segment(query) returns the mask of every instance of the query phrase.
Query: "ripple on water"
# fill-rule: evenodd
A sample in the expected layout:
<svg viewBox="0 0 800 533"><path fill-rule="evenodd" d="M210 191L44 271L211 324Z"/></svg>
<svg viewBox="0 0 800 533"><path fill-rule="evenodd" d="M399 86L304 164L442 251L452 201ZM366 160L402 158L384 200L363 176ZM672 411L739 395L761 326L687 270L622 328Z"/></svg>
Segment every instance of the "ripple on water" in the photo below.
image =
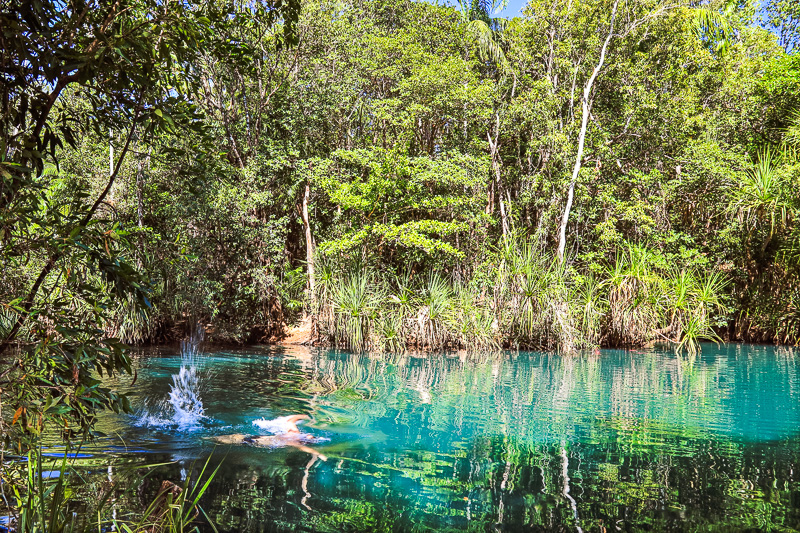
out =
<svg viewBox="0 0 800 533"><path fill-rule="evenodd" d="M316 447L329 461L316 460L301 450L232 449L210 490L208 508L224 519L225 531L253 530L253 524L268 524L275 530L303 529L325 531L431 528L524 530L535 529L585 529L703 529L715 524L732 531L768 525L800 528L800 511L789 504L800 497L800 393L797 352L766 347L708 346L695 358L655 349L638 353L609 349L598 355L563 356L538 353L517 353L473 359L456 356L370 356L322 350L263 351L217 353L196 359L200 380L203 420L193 431L172 431L174 421L167 411L151 425L135 428L130 418L107 417L105 433L121 435L129 445L164 452L166 458L182 460L182 468L211 451L202 436L270 431L252 423L300 412L313 418L302 429L332 440ZM175 356L150 358L140 372L141 397L168 399L174 374L182 368Z"/></svg>

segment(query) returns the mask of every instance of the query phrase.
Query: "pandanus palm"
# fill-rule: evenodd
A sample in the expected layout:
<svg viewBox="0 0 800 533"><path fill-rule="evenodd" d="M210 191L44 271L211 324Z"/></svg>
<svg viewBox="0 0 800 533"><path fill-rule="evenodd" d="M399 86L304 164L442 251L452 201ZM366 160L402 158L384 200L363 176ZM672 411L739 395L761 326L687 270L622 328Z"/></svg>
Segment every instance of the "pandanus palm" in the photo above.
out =
<svg viewBox="0 0 800 533"><path fill-rule="evenodd" d="M376 281L373 273L367 270L358 270L354 269L346 275L335 281L331 293L331 297L335 314L334 339L336 345L346 347L355 351L363 351L370 348L370 336L377 312L384 297L383 289Z"/></svg>
<svg viewBox="0 0 800 533"><path fill-rule="evenodd" d="M691 12L693 19L693 26L695 33L700 40L713 48L716 53L723 53L729 48L733 41L735 33L731 22L738 7L738 2L734 0L722 0L709 2L695 7Z"/></svg>
<svg viewBox="0 0 800 533"><path fill-rule="evenodd" d="M793 113L790 119L790 123L786 131L786 138L787 142L796 147L800 147L800 110Z"/></svg>
<svg viewBox="0 0 800 533"><path fill-rule="evenodd" d="M751 169L744 173L738 186L733 190L731 206L740 219L748 228L748 242L754 230L759 226L769 225L769 231L761 247L762 253L768 246L776 231L785 225L791 217L792 207L790 184L782 172L782 166L783 154L767 148L758 153L758 159Z"/></svg>

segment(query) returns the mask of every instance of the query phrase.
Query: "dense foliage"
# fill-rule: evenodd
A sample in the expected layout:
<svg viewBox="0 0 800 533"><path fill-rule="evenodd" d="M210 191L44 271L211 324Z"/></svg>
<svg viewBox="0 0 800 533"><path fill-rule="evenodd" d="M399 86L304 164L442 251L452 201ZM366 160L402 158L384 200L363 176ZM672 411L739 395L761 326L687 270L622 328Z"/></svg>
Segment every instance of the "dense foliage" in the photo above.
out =
<svg viewBox="0 0 800 533"><path fill-rule="evenodd" d="M770 11L728 2L701 4L641 1L531 2L518 19L492 20L488 4L476 3L454 8L413 2L305 3L297 25L298 46L279 47L284 35L248 17L214 34L229 47L225 53L197 52L178 73L193 116L181 122L174 111L159 117L169 125L154 134L137 136L109 193L107 227L114 224L126 235L114 257L124 254L149 285L150 307L138 308L130 298L117 300L103 329L132 342L170 339L199 317L219 341L275 340L304 315L312 315L315 340L358 348L529 346L567 349L595 345L631 345L661 339L692 347L696 338L730 338L796 343L800 338L797 204L798 57L792 51L794 4L773 2ZM108 136L104 127L75 134L75 146L56 150L59 161L46 183L85 183L95 189L110 147L119 151L125 135ZM78 92L64 96L71 112L94 119L88 100ZM29 287L30 267L7 275L10 287ZM762 22L779 29L780 39L758 25Z"/></svg>
<svg viewBox="0 0 800 533"><path fill-rule="evenodd" d="M297 0L172 2L157 0L3 0L0 4L0 414L4 452L28 454L48 430L72 437L90 435L98 408L128 409L127 400L102 384L105 375L132 370L123 343L160 342L178 337L199 319L214 341L275 341L302 320L308 328L307 340L361 350L530 347L567 351L604 346L635 346L661 340L693 352L700 338L800 343L800 67L796 1L711 0L532 0L514 20L494 19L495 5L479 0L453 7L406 0Z"/></svg>
<svg viewBox="0 0 800 533"><path fill-rule="evenodd" d="M69 519L63 484L45 484L41 472L41 446L45 435L59 434L69 443L94 435L95 417L100 409L128 410L129 401L101 381L111 374L133 371L121 340L131 320L144 324L154 291L135 237L116 208L119 187L130 167L131 159L159 143L158 157L176 169L189 157L214 148L204 116L194 103L200 81L195 64L213 56L248 65L250 60L236 55L247 50L231 36L242 20L276 30L275 48L295 42L299 3L294 0L235 6L223 2L196 4L143 0L9 1L0 2L0 339L0 414L3 502L15 501L18 531L63 531ZM106 141L104 153L99 150L100 138Z"/></svg>
<svg viewBox="0 0 800 533"><path fill-rule="evenodd" d="M405 330L426 311L424 284L436 277L454 295L470 290L469 305L443 302L454 323L447 341L423 342L409 331L399 344L470 346L479 336L491 344L560 346L640 342L673 325L671 304L658 301L659 315L638 325L652 331L617 333L612 309L621 260L640 248L663 280L715 276L713 310L695 310L703 334L797 343L799 322L796 142L799 62L793 50L795 5L775 1L757 15L751 5L592 1L532 2L514 20L493 19L485 2L448 7L413 2L305 3L296 24L274 26L275 6L231 8L223 4L76 4L64 11L55 4L11 4L4 18L3 298L6 342L36 338L43 321L62 314L72 328L83 324L129 342L166 340L200 317L221 341L276 339L303 314L315 314L319 340L338 340L332 287L359 272L377 310L388 310L407 288L420 303L398 313L353 311ZM562 296L547 299L563 311L538 309L533 320L577 331L572 343L528 330L524 334L500 311L525 309L526 288L514 288L506 271L508 247L536 250L538 264L561 273ZM594 313L589 327L569 309L589 282ZM544 271L529 274L530 281L556 290ZM469 320L481 323L476 334L456 339ZM377 346L392 336L380 335L363 346ZM681 343L683 327L667 337ZM781 38L758 25L762 18Z"/></svg>
<svg viewBox="0 0 800 533"><path fill-rule="evenodd" d="M340 2L199 3L6 1L1 9L2 127L0 210L0 322L3 392L14 409L5 424L36 432L47 413L69 432L90 427L96 407L125 408L125 400L102 388L93 374L129 369L121 342L156 342L175 338L199 318L216 341L276 340L305 316L312 341L359 349L542 347L566 351L603 345L628 346L663 340L694 351L698 339L733 338L796 343L800 340L800 252L798 146L800 139L800 67L794 2L772 2L758 12L752 3L579 0L532 1L513 21L492 18L493 6L481 1L453 7L403 0Z"/></svg>

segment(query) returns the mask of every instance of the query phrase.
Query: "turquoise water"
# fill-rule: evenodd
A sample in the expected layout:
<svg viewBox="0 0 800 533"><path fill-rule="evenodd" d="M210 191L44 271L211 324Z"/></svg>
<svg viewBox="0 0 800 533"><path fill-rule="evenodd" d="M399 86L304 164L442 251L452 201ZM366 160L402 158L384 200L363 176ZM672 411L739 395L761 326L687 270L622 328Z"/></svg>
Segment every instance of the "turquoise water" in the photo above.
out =
<svg viewBox="0 0 800 533"><path fill-rule="evenodd" d="M149 353L137 357L138 378L134 388L123 382L140 412L136 415L104 415L99 428L109 435L94 451L141 462L171 462L156 469L141 492L143 500L162 479L177 481L195 475L208 455L223 462L202 504L220 531L404 531L448 530L505 531L783 530L800 528L800 369L797 351L750 345L707 346L695 358L666 351L614 351L572 356L518 352L493 355L371 356L301 348L264 348L203 354L196 359L205 417L194 426L178 426L167 421L146 423L147 414L156 415L182 362L178 353ZM258 433L252 420L305 412L313 418L304 430L330 441L312 446L328 460L294 448L266 449L243 446L215 446L203 437L236 433Z"/></svg>

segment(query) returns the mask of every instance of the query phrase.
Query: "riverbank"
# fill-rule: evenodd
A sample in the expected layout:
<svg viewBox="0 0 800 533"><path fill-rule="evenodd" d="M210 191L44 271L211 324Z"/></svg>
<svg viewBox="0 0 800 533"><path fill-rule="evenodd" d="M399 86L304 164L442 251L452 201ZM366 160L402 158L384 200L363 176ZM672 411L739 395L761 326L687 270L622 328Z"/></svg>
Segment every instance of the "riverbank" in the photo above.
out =
<svg viewBox="0 0 800 533"><path fill-rule="evenodd" d="M699 341L750 341L792 345L800 343L800 291L785 293L744 281L730 272L704 263L677 264L659 250L636 245L625 245L613 258L593 263L561 262L540 243L515 237L470 269L463 264L447 269L396 270L385 265L320 256L315 259L314 279L304 275L295 281L296 287L314 286L298 294L291 312L271 301L275 320L237 333L224 325L228 319L183 316L180 322L169 324L169 317L152 313L138 329L165 331L161 340L183 336L194 319L204 323L208 338L216 342L312 344L363 351L529 349L567 352L584 349L646 346L654 341L670 343L679 350L694 351Z"/></svg>

